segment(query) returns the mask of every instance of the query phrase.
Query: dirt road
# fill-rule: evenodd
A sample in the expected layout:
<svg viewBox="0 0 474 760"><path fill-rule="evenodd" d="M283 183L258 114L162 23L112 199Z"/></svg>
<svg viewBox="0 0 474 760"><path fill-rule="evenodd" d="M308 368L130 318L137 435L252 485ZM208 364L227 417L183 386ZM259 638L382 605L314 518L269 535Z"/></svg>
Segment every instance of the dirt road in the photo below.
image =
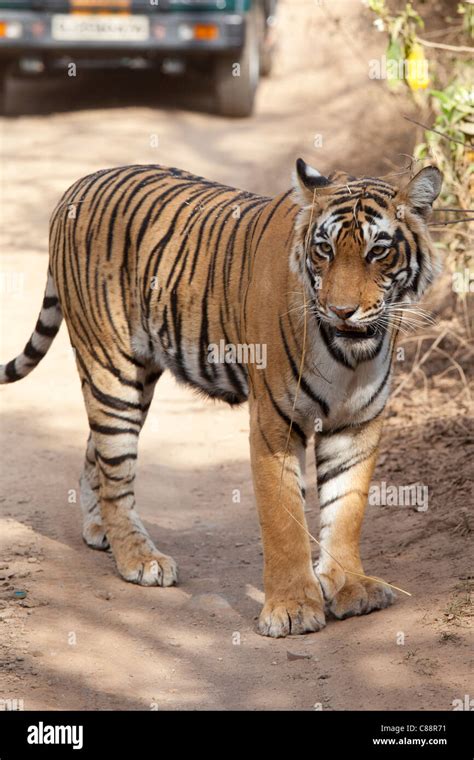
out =
<svg viewBox="0 0 474 760"><path fill-rule="evenodd" d="M468 692L467 680L468 507L467 397L448 376L408 395L400 394L391 405L376 482L403 485L419 482L429 485L429 509L368 506L362 549L367 570L412 592L389 609L358 619L330 623L321 633L281 640L264 639L253 631L262 600L262 558L248 462L248 424L246 407L236 411L201 400L166 377L160 382L141 441L137 500L143 521L161 549L179 562L181 586L172 589L140 588L119 580L110 555L89 550L82 542L77 485L86 439L86 420L73 358L64 327L44 362L27 380L2 390L0 533L0 699L22 699L24 709L449 709ZM331 14L342 18L336 26L322 4L289 0L281 3L281 47L275 76L262 84L255 118L236 122L206 114L206 98L197 92L188 111L186 89L132 78L126 86L90 76L62 83L12 83L9 94L11 116L1 122L2 361L14 357L30 335L41 301L47 265L47 221L58 195L77 177L109 165L153 162L175 165L250 190L274 194L288 187L295 157L301 154L325 172L341 166L355 173L386 173L412 145L412 134L399 116L400 103L382 93L384 84L368 80L368 58L383 53L381 35L367 33L358 2L331 2ZM312 483L307 507L310 529L316 533L318 516L312 463Z"/></svg>

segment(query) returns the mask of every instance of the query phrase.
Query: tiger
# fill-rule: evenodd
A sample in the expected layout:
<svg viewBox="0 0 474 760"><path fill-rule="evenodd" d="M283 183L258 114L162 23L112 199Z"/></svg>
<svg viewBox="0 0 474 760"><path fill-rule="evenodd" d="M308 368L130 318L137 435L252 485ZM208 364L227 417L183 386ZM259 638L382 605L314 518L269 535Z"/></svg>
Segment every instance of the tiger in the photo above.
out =
<svg viewBox="0 0 474 760"><path fill-rule="evenodd" d="M94 549L111 550L120 577L137 585L170 587L178 581L176 560L157 549L138 516L134 494L138 438L148 413L157 381L167 369L175 379L210 397L235 405L248 401L251 470L262 539L264 603L256 626L259 634L276 637L320 631L329 617L340 619L385 608L395 600L393 589L377 577L365 575L360 554L360 534L389 394L395 348L405 308L419 301L440 268L427 219L441 188L442 176L436 166L427 166L400 187L384 178L356 177L342 170L325 175L299 158L288 190L274 197L263 196L160 165L136 165L100 170L79 180L67 190L51 215L49 264L44 299L35 329L21 354L0 368L0 383L11 383L26 377L44 357L65 318L80 380L90 429L80 483L84 542ZM314 441L320 514L319 557L314 564L305 514L305 459L309 441ZM247 361L236 351L233 361L210 359L211 346L265 346L265 362Z"/></svg>

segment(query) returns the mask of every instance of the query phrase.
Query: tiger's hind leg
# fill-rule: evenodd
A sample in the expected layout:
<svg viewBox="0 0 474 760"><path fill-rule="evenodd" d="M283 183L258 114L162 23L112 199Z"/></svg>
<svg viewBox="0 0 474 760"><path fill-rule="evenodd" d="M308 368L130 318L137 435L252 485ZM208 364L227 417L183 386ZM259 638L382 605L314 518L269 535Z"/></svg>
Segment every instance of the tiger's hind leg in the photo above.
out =
<svg viewBox="0 0 474 760"><path fill-rule="evenodd" d="M93 540L96 547L102 534L103 548L109 543L120 574L127 580L142 585L172 586L177 580L177 569L174 560L158 551L151 540L138 515L135 505L134 487L138 438L150 405L156 381L161 373L146 367L134 367L132 373L128 365L121 370L112 373L97 362L90 359L86 362L79 360L79 368L83 381L83 392L91 430L91 440L86 455L86 463L81 481L84 485L84 500L80 502L88 507L85 516L84 536ZM97 506L97 497L100 503L100 522ZM95 456L95 463L93 467L91 450Z"/></svg>
<svg viewBox="0 0 474 760"><path fill-rule="evenodd" d="M83 517L83 538L86 544L95 550L106 550L110 547L102 521L99 498L100 479L96 459L95 446L90 432L88 439L83 470L80 479L80 501ZM163 372L150 368L145 377L140 427L142 428L146 419L153 396L156 383Z"/></svg>
<svg viewBox="0 0 474 760"><path fill-rule="evenodd" d="M86 450L84 466L80 479L80 501L83 518L83 538L87 545L94 549L105 550L109 548L109 543L104 530L100 509L99 494L100 482L96 459L95 447L90 433L89 435Z"/></svg>

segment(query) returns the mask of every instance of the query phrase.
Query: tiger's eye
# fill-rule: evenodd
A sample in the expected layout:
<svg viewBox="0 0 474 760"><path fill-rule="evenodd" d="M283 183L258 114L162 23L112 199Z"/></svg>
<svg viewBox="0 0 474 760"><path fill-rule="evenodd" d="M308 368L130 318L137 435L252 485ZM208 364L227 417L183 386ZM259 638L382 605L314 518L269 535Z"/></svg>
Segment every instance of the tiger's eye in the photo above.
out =
<svg viewBox="0 0 474 760"><path fill-rule="evenodd" d="M371 253L377 256L377 255L381 255L385 253L388 249L386 247L382 246L378 245L380 246L375 246L371 249Z"/></svg>
<svg viewBox="0 0 474 760"><path fill-rule="evenodd" d="M319 244L319 248L322 253L327 254L331 254L332 252L332 246L328 243L323 242Z"/></svg>

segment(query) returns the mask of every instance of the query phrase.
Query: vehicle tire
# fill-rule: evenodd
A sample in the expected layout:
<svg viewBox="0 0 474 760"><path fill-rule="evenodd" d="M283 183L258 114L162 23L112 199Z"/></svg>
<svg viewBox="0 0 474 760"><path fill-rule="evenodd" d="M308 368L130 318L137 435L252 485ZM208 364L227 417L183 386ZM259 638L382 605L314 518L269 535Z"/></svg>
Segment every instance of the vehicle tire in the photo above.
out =
<svg viewBox="0 0 474 760"><path fill-rule="evenodd" d="M260 69L262 77L268 77L272 71L273 57L271 49L266 48L261 50L260 59Z"/></svg>
<svg viewBox="0 0 474 760"><path fill-rule="evenodd" d="M260 77L260 43L258 33L259 29L257 17L255 11L251 11L247 16L244 47L237 56L223 56L216 61L215 68L215 89L218 111L221 115L233 117L244 117L252 115L255 95ZM239 75L235 75L237 63L239 67Z"/></svg>
<svg viewBox="0 0 474 760"><path fill-rule="evenodd" d="M6 111L6 89L8 72L10 67L4 63L0 63L0 114L4 114Z"/></svg>

